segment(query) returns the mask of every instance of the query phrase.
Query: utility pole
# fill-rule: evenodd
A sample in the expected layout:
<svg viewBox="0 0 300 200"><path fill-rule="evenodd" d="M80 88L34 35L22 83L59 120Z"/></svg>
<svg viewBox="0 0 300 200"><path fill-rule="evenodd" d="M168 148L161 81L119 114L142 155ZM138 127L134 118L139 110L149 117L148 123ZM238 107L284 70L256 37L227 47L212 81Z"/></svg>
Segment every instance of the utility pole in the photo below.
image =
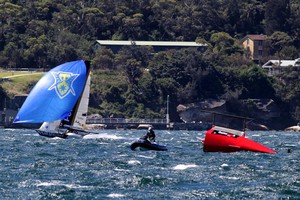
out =
<svg viewBox="0 0 300 200"><path fill-rule="evenodd" d="M167 125L168 127L170 122L169 113L169 95L167 95L167 110L166 119Z"/></svg>

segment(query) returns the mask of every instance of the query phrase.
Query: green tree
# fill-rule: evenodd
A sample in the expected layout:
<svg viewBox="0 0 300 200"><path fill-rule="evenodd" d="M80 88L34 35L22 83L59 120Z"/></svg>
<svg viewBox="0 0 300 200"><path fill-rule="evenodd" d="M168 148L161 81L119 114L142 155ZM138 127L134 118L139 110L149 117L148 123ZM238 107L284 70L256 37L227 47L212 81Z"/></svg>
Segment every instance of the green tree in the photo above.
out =
<svg viewBox="0 0 300 200"><path fill-rule="evenodd" d="M270 80L268 76L266 76L262 69L256 66L254 66L247 69L243 69L240 73L240 79L243 84L244 89L243 89L242 93L241 98L274 98L275 96L275 91Z"/></svg>
<svg viewBox="0 0 300 200"><path fill-rule="evenodd" d="M271 49L271 53L275 54L279 59L280 61L282 57L281 52L284 47L288 46L292 43L292 39L291 38L287 33L276 31L271 36L267 37L267 38L266 42L270 45L268 45Z"/></svg>
<svg viewBox="0 0 300 200"><path fill-rule="evenodd" d="M290 27L289 23L290 15L290 0L268 0L266 4L265 19L265 32L269 35L270 35L276 31L287 32L289 32L289 27Z"/></svg>
<svg viewBox="0 0 300 200"><path fill-rule="evenodd" d="M251 33L255 33L259 34L264 32L263 21L264 23L265 15L264 17L265 11L265 1L253 0L249 0L245 1L239 1L238 5L235 6L239 6L243 9L240 10L241 14L240 17L240 21L238 29L238 33L243 37L247 34Z"/></svg>
<svg viewBox="0 0 300 200"><path fill-rule="evenodd" d="M294 46L284 46L280 52L281 57L287 60L295 60L293 59L298 58L300 57L300 53L298 49Z"/></svg>
<svg viewBox="0 0 300 200"><path fill-rule="evenodd" d="M237 52L242 52L241 46L237 44L237 42L227 33L223 32L219 32L211 35L210 42L212 43L213 47L213 52L218 53L225 55L230 55Z"/></svg>
<svg viewBox="0 0 300 200"><path fill-rule="evenodd" d="M5 0L0 0L0 20L1 30L1 34L4 34L4 30L6 30L10 28L13 24L15 19L16 19L21 16L22 7L16 4L9 2Z"/></svg>
<svg viewBox="0 0 300 200"><path fill-rule="evenodd" d="M172 77L175 80L169 83L177 87L178 95L177 99L181 101L191 101L203 98L203 91L205 87L203 87L203 78L209 74L209 70L210 66L208 62L204 58L201 52L194 49L182 49L178 51L172 50L164 52L161 52L155 55L151 63L150 61L149 68L150 72L154 80L167 80ZM164 94L165 96L168 94Z"/></svg>
<svg viewBox="0 0 300 200"><path fill-rule="evenodd" d="M291 34L289 35L293 36L295 44L295 46L300 46L300 5L298 1L296 0L295 1L291 1L291 18L290 22L291 26Z"/></svg>
<svg viewBox="0 0 300 200"><path fill-rule="evenodd" d="M114 59L115 55L113 54L112 50L105 48L100 48L96 51L95 56L92 61L92 62L94 69L106 69L111 70L116 69L114 65Z"/></svg>
<svg viewBox="0 0 300 200"><path fill-rule="evenodd" d="M223 1L224 7L223 16L227 23L224 25L225 29L225 31L231 34L233 34L237 33L241 25L240 23L240 19L241 13L240 8L237 0L225 0Z"/></svg>
<svg viewBox="0 0 300 200"><path fill-rule="evenodd" d="M41 35L40 37L36 38L29 38L26 44L28 48L25 50L24 55L27 62L30 62L36 65L33 66L43 67L44 65L45 67L47 54L48 47L47 45L49 44L48 37L47 39L46 35Z"/></svg>
<svg viewBox="0 0 300 200"><path fill-rule="evenodd" d="M131 87L131 90L135 96L138 96L140 92L138 86L138 78L142 75L141 66L141 62L138 61L134 59L128 59L125 63L124 67L125 73L127 77L127 79Z"/></svg>

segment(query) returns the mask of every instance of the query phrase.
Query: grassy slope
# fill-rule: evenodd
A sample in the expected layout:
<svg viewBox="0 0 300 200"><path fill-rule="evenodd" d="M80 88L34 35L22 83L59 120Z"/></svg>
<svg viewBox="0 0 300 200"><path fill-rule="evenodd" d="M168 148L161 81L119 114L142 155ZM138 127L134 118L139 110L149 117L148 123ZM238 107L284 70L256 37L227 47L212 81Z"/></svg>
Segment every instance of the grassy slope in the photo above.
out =
<svg viewBox="0 0 300 200"><path fill-rule="evenodd" d="M0 78L9 77L4 81L0 83L0 84L7 94L11 97L15 96L16 95L25 95L29 93L31 89L35 84L43 75L45 73L35 72L9 72L0 72Z"/></svg>
<svg viewBox="0 0 300 200"><path fill-rule="evenodd" d="M0 79L8 77L5 81L0 82L0 84L7 94L12 98L16 95L27 95L36 83L44 74L40 72L0 72ZM92 72L92 84L91 93L95 93L98 97L107 91L110 87L114 86L119 88L124 87L127 83L126 77L119 71L99 70L95 70L97 71Z"/></svg>

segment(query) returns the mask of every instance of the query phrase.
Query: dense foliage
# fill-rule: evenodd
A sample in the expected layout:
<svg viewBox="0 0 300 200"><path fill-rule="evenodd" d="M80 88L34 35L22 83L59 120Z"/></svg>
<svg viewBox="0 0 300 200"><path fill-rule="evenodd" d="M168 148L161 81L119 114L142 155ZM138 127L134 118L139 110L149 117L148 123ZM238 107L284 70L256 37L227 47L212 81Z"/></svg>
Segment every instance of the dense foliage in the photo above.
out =
<svg viewBox="0 0 300 200"><path fill-rule="evenodd" d="M300 120L300 106L299 71L285 72L280 79L272 79L245 57L246 53L239 44L239 40L247 34L267 34L273 58L292 59L299 57L300 35L300 5L298 0L246 0L242 1L234 0L138 0L80 0L38 0L0 0L0 67L5 68L49 68L64 62L79 59L87 59L92 60L94 71L91 103L92 111L100 113L104 116L119 115L130 117L164 117L166 100L167 95L170 95L172 110L180 103L185 103L197 101L207 98L225 98L229 99L248 98L277 98L289 103L295 119ZM193 49L171 50L154 54L152 49L148 47L133 47L123 48L119 53L114 53L107 49L94 49L96 39L164 41L195 41L208 44L208 49L204 52L200 52ZM264 62L271 58L264 58Z"/></svg>

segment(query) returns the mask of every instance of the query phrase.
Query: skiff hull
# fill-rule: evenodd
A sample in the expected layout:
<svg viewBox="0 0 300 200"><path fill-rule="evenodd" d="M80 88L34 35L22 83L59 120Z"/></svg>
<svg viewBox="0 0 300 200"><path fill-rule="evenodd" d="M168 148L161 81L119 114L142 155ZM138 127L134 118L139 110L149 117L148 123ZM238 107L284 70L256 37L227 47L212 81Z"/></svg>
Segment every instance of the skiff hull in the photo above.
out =
<svg viewBox="0 0 300 200"><path fill-rule="evenodd" d="M80 139L84 137L84 136L88 134L85 131L85 134L75 133L70 132L66 133L53 132L49 132L37 129L36 131L37 131L40 136L43 136L47 137L52 138L56 137L66 139Z"/></svg>
<svg viewBox="0 0 300 200"><path fill-rule="evenodd" d="M69 136L63 133L50 132L44 131L38 129L35 131L37 131L39 135L51 138L57 137L61 138L65 138L64 139L68 137Z"/></svg>

